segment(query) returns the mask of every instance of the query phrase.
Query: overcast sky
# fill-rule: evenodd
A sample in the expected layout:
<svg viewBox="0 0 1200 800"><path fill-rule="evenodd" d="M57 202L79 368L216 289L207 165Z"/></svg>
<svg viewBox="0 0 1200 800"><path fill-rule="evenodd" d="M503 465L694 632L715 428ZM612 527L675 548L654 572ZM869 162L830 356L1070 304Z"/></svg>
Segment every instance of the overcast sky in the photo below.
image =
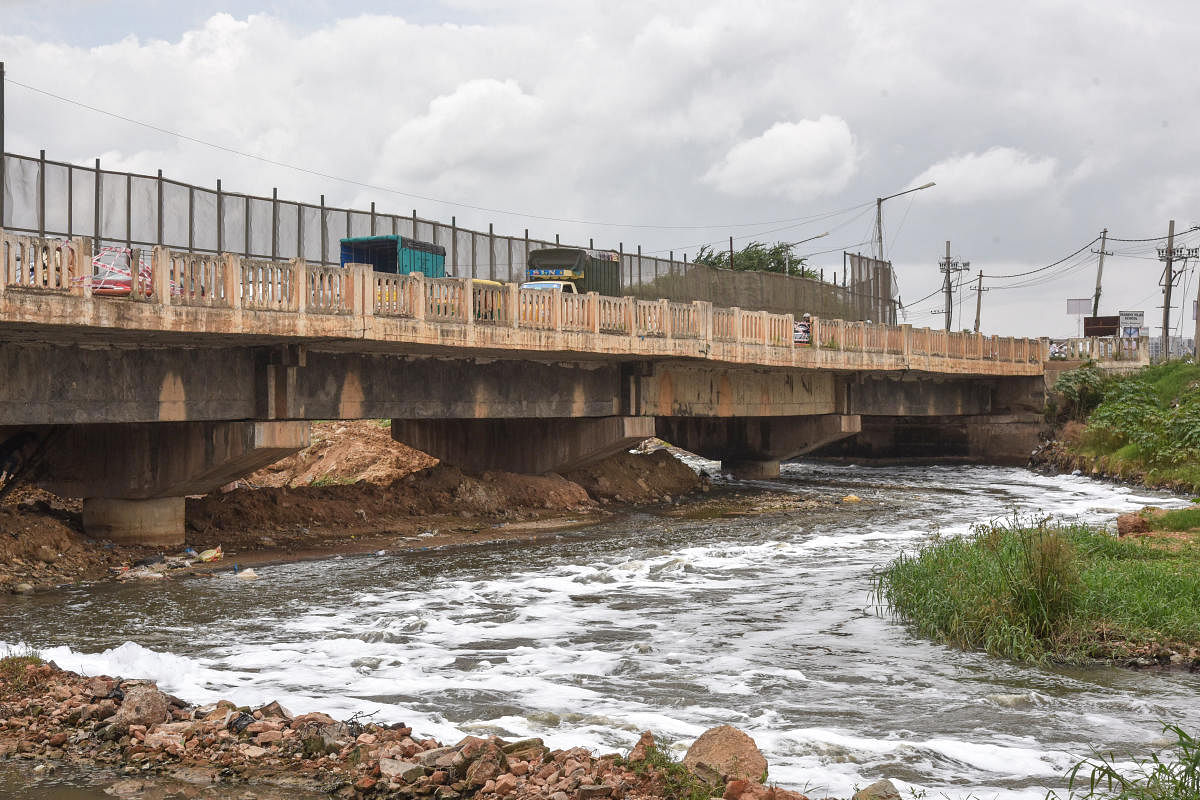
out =
<svg viewBox="0 0 1200 800"><path fill-rule="evenodd" d="M137 2L0 0L0 55L12 80L215 144L334 175L449 202L420 201L269 165L97 114L8 83L6 150L86 163L99 156L109 168L163 173L184 180L262 194L277 186L282 197L366 206L426 216L532 235L691 254L704 242L795 241L829 230L831 235L796 249L816 266L841 267L841 248L869 252L875 198L935 180L936 187L884 202L886 253L896 264L910 323L940 327L940 296L914 303L941 285L937 263L950 239L953 254L987 275L1012 275L1052 264L1084 246L1106 227L1115 238L1163 237L1171 217L1182 231L1200 223L1200 16L1190 2L736 2L663 1L529 2ZM1080 256L1030 278L985 280L984 332L1066 336L1077 329L1064 300L1092 295L1096 258L1087 247ZM1160 264L1150 243L1113 242L1100 313L1145 309L1149 325L1161 325ZM974 297L966 295L955 329L973 323ZM1186 275L1186 335L1198 282ZM546 217L586 220L587 224L550 222ZM512 213L481 213L468 204Z"/></svg>

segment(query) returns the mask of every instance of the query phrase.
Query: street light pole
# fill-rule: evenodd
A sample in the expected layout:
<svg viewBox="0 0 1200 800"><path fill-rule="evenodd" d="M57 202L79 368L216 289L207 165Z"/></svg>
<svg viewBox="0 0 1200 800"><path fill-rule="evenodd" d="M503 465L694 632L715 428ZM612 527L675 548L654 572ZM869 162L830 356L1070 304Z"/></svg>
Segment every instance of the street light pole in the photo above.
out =
<svg viewBox="0 0 1200 800"><path fill-rule="evenodd" d="M829 235L828 231L821 234L794 242L789 243L785 261L785 275L790 275L790 266L791 248L797 245L818 239Z"/></svg>
<svg viewBox="0 0 1200 800"><path fill-rule="evenodd" d="M884 260L884 250L882 220L882 203L886 200L935 186L935 182L931 181L921 186L883 197L876 198L876 219L877 249L876 258L881 261Z"/></svg>

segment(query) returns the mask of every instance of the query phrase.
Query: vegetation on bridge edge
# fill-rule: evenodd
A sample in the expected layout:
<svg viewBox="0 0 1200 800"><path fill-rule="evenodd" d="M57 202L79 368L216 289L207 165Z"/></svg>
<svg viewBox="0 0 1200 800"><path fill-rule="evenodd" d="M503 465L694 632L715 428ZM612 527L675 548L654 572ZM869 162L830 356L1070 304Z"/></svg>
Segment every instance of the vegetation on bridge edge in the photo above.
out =
<svg viewBox="0 0 1200 800"><path fill-rule="evenodd" d="M979 650L1025 662L1093 663L1100 661L1160 663L1164 660L1200 665L1200 529L1168 537L1124 539L1102 529L1079 525L1053 524L1047 520L1025 521L1015 519L977 526L970 535L954 538L936 537L914 554L905 554L875 575L873 595L922 634L959 648Z"/></svg>
<svg viewBox="0 0 1200 800"><path fill-rule="evenodd" d="M1060 466L1075 466L1081 470L1141 481L1149 485L1200 493L1200 365L1186 359L1146 367L1129 376L1107 376L1091 362L1058 377L1046 411L1052 421L1067 423L1060 437L1063 450Z"/></svg>

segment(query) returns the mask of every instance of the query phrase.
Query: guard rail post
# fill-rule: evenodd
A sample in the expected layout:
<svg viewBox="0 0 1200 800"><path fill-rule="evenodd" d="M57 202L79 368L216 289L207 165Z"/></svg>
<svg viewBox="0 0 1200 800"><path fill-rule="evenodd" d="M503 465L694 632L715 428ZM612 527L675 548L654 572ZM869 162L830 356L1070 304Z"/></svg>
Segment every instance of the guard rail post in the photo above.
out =
<svg viewBox="0 0 1200 800"><path fill-rule="evenodd" d="M591 291L587 293L587 309L589 325L589 329L592 334L598 335L600 331L599 293L595 291Z"/></svg>
<svg viewBox="0 0 1200 800"><path fill-rule="evenodd" d="M561 332L562 328L563 306L566 301L566 293L561 291L550 291L551 299L550 307L552 328L555 332Z"/></svg>
<svg viewBox="0 0 1200 800"><path fill-rule="evenodd" d="M301 257L293 260L293 271L291 288L290 309L302 315L307 312L308 292L308 275L307 262Z"/></svg>
<svg viewBox="0 0 1200 800"><path fill-rule="evenodd" d="M768 312L764 310L758 311L761 333L761 340L760 344L765 348L769 346L770 337L769 330L769 319Z"/></svg>
<svg viewBox="0 0 1200 800"><path fill-rule="evenodd" d="M507 306L508 320L506 320L510 327L514 328L519 328L520 318L520 288L518 283L507 283L505 286L508 301Z"/></svg>
<svg viewBox="0 0 1200 800"><path fill-rule="evenodd" d="M243 263L239 257L230 253L226 253L215 260L222 265L222 288L227 306L232 309L238 309L243 308L248 299L252 300L255 298L246 298L247 293L243 276Z"/></svg>
<svg viewBox="0 0 1200 800"><path fill-rule="evenodd" d="M414 319L422 322L426 319L427 313L427 307L426 276L420 272L411 272L409 275L409 283L412 293L412 299L411 306L413 310Z"/></svg>
<svg viewBox="0 0 1200 800"><path fill-rule="evenodd" d="M660 298L658 301L662 333L665 339L669 339L674 338L674 333L672 329L670 301Z"/></svg>
<svg viewBox="0 0 1200 800"><path fill-rule="evenodd" d="M161 244L153 247L151 254L151 279L156 302L165 306L169 306L172 300L171 275L171 259L169 249ZM140 264L134 264L132 254L130 263L131 285L135 292L140 272Z"/></svg>
<svg viewBox="0 0 1200 800"><path fill-rule="evenodd" d="M91 245L90 240L76 237L69 240L66 246L70 250L73 261L73 270L70 276L69 293L74 295L90 297L92 260L90 250ZM0 296L4 291L4 265L0 263ZM0 229L0 234L4 233ZM86 263L86 272L84 267Z"/></svg>
<svg viewBox="0 0 1200 800"><path fill-rule="evenodd" d="M902 337L902 354L906 363L908 362L912 354L913 340L911 324L906 323L901 325Z"/></svg>
<svg viewBox="0 0 1200 800"><path fill-rule="evenodd" d="M695 332L697 338L711 345L713 337L712 322L712 307L710 302L697 300L693 302L697 328Z"/></svg>
<svg viewBox="0 0 1200 800"><path fill-rule="evenodd" d="M460 309L463 325L472 326L474 322L473 297L473 279L469 277L459 279L459 287L462 297L460 303Z"/></svg>
<svg viewBox="0 0 1200 800"><path fill-rule="evenodd" d="M350 280L350 301L349 310L356 316L373 315L373 303L369 303L370 299L366 290L366 284L373 269L370 264L349 263L346 268L348 274L344 276ZM343 284L343 307L345 307L345 288Z"/></svg>
<svg viewBox="0 0 1200 800"><path fill-rule="evenodd" d="M636 336L636 325L635 298L628 295L622 298L623 306L622 312L626 329L630 338L630 350L636 349L634 347Z"/></svg>
<svg viewBox="0 0 1200 800"><path fill-rule="evenodd" d="M820 318L816 316L810 316L809 323L809 346L815 350L820 350L822 346L820 336Z"/></svg>

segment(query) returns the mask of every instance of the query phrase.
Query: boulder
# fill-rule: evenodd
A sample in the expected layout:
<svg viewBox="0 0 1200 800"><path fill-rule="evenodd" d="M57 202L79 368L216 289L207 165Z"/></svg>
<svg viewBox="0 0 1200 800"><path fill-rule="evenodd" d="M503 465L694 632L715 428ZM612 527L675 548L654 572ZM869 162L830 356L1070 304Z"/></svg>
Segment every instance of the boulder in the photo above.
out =
<svg viewBox="0 0 1200 800"><path fill-rule="evenodd" d="M171 720L168 697L153 686L135 686L126 691L124 699L116 711L112 723L118 730L126 730L132 725L151 726Z"/></svg>
<svg viewBox="0 0 1200 800"><path fill-rule="evenodd" d="M488 742L466 769L464 779L469 787L479 787L507 772L507 761L505 755L497 745Z"/></svg>
<svg viewBox="0 0 1200 800"><path fill-rule="evenodd" d="M1117 517L1117 530L1119 536L1124 536L1132 534L1146 532L1150 530L1150 525L1148 521L1138 513L1126 513Z"/></svg>
<svg viewBox="0 0 1200 800"><path fill-rule="evenodd" d="M714 784L738 779L759 783L764 782L767 771L767 762L750 736L732 726L722 725L704 732L690 747L681 763L704 781Z"/></svg>
<svg viewBox="0 0 1200 800"><path fill-rule="evenodd" d="M379 761L380 774L385 777L405 783L412 783L425 775L427 769L419 764L411 762L407 762L396 759L385 758Z"/></svg>
<svg viewBox="0 0 1200 800"><path fill-rule="evenodd" d="M882 779L860 790L853 795L853 800L900 800L901 795L898 789L890 780Z"/></svg>

